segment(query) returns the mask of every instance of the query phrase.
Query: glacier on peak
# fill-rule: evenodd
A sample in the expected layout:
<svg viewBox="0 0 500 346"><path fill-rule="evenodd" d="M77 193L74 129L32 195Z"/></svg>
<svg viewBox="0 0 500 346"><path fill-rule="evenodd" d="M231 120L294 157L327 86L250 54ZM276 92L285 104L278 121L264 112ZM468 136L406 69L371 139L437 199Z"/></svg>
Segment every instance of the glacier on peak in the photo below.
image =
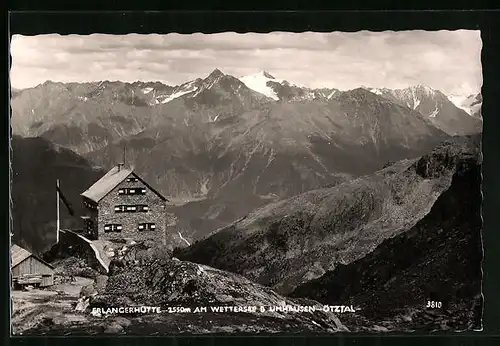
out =
<svg viewBox="0 0 500 346"><path fill-rule="evenodd" d="M276 92L269 86L266 84L270 81L280 83L284 81L277 79L265 71L261 71L261 72L254 74L246 76L240 78L240 81L244 84L249 88L257 92L262 94L275 100L279 100Z"/></svg>

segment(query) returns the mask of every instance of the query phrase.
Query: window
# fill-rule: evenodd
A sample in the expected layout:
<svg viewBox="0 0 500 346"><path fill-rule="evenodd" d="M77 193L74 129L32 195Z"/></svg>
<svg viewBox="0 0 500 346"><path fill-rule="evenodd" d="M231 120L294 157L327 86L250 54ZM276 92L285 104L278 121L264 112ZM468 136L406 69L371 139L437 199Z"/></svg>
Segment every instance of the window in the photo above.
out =
<svg viewBox="0 0 500 346"><path fill-rule="evenodd" d="M121 205L119 206L115 206L115 212L125 212L126 210L126 206Z"/></svg>
<svg viewBox="0 0 500 346"><path fill-rule="evenodd" d="M139 231L154 230L156 229L156 227L154 223L142 223L138 224L138 229Z"/></svg>
<svg viewBox="0 0 500 346"><path fill-rule="evenodd" d="M128 179L127 177L127 182L136 182L139 180L137 178L133 177L129 177Z"/></svg>
<svg viewBox="0 0 500 346"><path fill-rule="evenodd" d="M146 205L119 205L114 207L115 212L147 212L149 211L149 207Z"/></svg>
<svg viewBox="0 0 500 346"><path fill-rule="evenodd" d="M112 232L121 232L122 230L122 225L120 224L106 224L104 227L104 231L105 233Z"/></svg>
<svg viewBox="0 0 500 346"><path fill-rule="evenodd" d="M143 195L146 193L146 189L144 188L138 187L135 187L131 188L123 188L118 190L118 194L123 195Z"/></svg>
<svg viewBox="0 0 500 346"><path fill-rule="evenodd" d="M86 219L85 222L86 230L89 231L93 229L93 221L90 219Z"/></svg>
<svg viewBox="0 0 500 346"><path fill-rule="evenodd" d="M89 201L84 200L83 205L87 208L92 209L96 209L96 205L88 202Z"/></svg>
<svg viewBox="0 0 500 346"><path fill-rule="evenodd" d="M147 212L149 211L149 207L146 205L138 205L137 207L137 211L142 212Z"/></svg>

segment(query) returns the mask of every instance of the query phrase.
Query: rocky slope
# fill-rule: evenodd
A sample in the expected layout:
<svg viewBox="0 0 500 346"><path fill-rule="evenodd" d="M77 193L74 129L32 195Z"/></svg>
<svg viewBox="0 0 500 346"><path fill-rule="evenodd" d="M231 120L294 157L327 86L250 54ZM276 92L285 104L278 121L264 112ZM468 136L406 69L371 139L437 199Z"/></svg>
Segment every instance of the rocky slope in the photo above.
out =
<svg viewBox="0 0 500 346"><path fill-rule="evenodd" d="M93 282L78 290L80 299L74 301L72 310L60 309L60 300L67 297L59 295L38 303L31 316L17 310L16 329L22 329L24 335L93 335L97 334L156 335L189 334L244 334L305 333L331 333L350 331L341 321L339 315L331 312L323 312L319 303L308 299L290 299L277 294L269 288L254 283L238 275L188 262L183 262L171 257L171 253L159 245L140 243L128 244L113 261L108 276L97 275ZM70 275L79 272L81 262L68 258L58 263L58 283L70 281L68 285L60 285L58 290L64 286L73 286ZM137 306L159 307L162 313L130 313L105 315L94 310L101 309ZM299 307L318 307L318 311L283 311ZM207 310L194 310L203 307Z"/></svg>
<svg viewBox="0 0 500 346"><path fill-rule="evenodd" d="M26 137L40 136L71 149L82 155L101 148L122 137L139 133L143 130L167 123L172 116L184 119L194 112L205 122L212 122L216 117L222 119L228 114L234 115L245 110L257 107L266 102L266 97L249 89L238 79L216 70L204 79L200 78L174 87L158 83L130 83L103 81L96 83L56 83L48 81L34 88L28 89L12 94L12 127L14 133Z"/></svg>
<svg viewBox="0 0 500 346"><path fill-rule="evenodd" d="M298 287L291 295L302 297L306 296L324 303L341 302L355 304L361 308L363 316L376 320L391 319L399 315L409 316L427 330L440 329L471 330L480 328L482 310L481 283L482 277L481 266L482 254L481 231L482 224L481 213L481 166L477 154L462 152L459 160L455 160L453 177L450 186L438 197L428 214L407 231L383 242L370 254L346 265L339 265L319 278ZM441 174L439 151L430 157L431 161L420 163L419 170L425 176L430 177ZM428 301L442 301L442 308L434 309L425 308Z"/></svg>
<svg viewBox="0 0 500 346"><path fill-rule="evenodd" d="M121 136L137 133L144 129L154 109L146 107L143 101L133 97L133 90L128 84L117 82L85 83L80 84L76 83L65 84L59 83L47 82L34 88L24 90L12 99L12 125L13 133L26 137L36 137L40 136L71 149L81 154L94 150L103 146Z"/></svg>
<svg viewBox="0 0 500 346"><path fill-rule="evenodd" d="M328 188L311 191L261 208L242 219L185 249L177 251L176 256L184 260L193 261L244 275L250 279L273 288L282 293L290 293L299 285L318 277L342 264L346 265L364 257L379 246L385 240L406 232L427 216L437 201L451 186L453 176L459 173L464 162L478 157L479 150L478 137L457 137L440 145L430 153L418 159L400 161L372 174Z"/></svg>
<svg viewBox="0 0 500 346"><path fill-rule="evenodd" d="M320 306L317 302L305 299L291 299L280 296L270 289L252 282L238 275L193 263L180 261L170 257L169 253L162 251L161 247L149 247L144 243L129 246L124 256L112 262L109 278L104 290L92 293L89 309L123 306L159 306L164 312L158 315L121 316L131 320L123 329L126 334L138 334L147 330L161 335L167 333L228 333L239 332L245 333L308 332L335 332L348 330L335 314L321 311L312 312L290 312L270 311L270 307L299 306ZM258 311L234 312L213 312L210 307L257 307ZM168 313L169 308L182 307L191 311ZM195 307L207 307L207 312L195 312ZM266 308L265 312L260 311L260 306Z"/></svg>
<svg viewBox="0 0 500 346"><path fill-rule="evenodd" d="M56 198L56 179L59 178L62 191L72 205L76 215L81 215L82 205L79 194L104 174L102 171L93 168L89 162L68 149L61 147L41 138L23 138L15 136L11 139L12 157L12 210L13 242L18 244L37 253L47 250L55 242ZM61 227L77 227L82 225L75 224L75 218L71 217L61 202Z"/></svg>

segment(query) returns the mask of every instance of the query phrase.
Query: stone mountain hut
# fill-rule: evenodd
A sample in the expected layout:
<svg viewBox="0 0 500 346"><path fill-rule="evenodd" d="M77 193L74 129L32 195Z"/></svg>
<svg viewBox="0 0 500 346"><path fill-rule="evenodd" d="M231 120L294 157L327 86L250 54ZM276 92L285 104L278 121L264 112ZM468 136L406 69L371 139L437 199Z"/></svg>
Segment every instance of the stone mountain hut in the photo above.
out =
<svg viewBox="0 0 500 346"><path fill-rule="evenodd" d="M54 267L37 257L27 250L17 245L13 245L11 248L11 268L13 284L14 288L30 285L40 287L46 287L54 284Z"/></svg>
<svg viewBox="0 0 500 346"><path fill-rule="evenodd" d="M113 168L87 190L81 194L86 213L83 217L85 224L85 236L92 240L102 239L109 240L120 238L131 238L137 240L151 239L165 243L166 237L167 214L166 209L168 200L146 182L130 168L125 167L122 163Z"/></svg>

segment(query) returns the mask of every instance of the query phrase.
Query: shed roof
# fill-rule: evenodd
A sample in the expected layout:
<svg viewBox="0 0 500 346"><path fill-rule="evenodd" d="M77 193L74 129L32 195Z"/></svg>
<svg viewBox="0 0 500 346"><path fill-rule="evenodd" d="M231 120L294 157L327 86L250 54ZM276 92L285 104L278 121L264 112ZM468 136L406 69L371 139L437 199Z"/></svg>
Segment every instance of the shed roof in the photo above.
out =
<svg viewBox="0 0 500 346"><path fill-rule="evenodd" d="M15 244L11 247L11 267L15 267L16 266L31 256L32 256L42 263L46 265L52 269L54 269L54 267L48 263L47 263L31 253L27 250Z"/></svg>
<svg viewBox="0 0 500 346"><path fill-rule="evenodd" d="M119 184L128 176L134 171L130 168L115 166L109 171L100 179L84 192L81 195L97 203L112 190Z"/></svg>
<svg viewBox="0 0 500 346"><path fill-rule="evenodd" d="M32 255L29 251L17 245L13 245L11 249L11 263L12 267L14 267Z"/></svg>

